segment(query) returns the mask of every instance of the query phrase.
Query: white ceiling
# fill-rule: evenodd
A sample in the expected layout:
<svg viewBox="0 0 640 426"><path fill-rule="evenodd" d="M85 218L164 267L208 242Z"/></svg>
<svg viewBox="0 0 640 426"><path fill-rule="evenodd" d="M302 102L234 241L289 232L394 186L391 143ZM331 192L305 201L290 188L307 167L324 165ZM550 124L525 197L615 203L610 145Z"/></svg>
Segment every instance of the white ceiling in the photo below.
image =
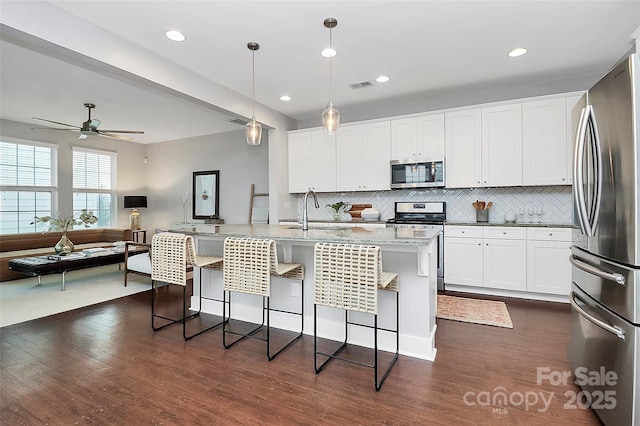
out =
<svg viewBox="0 0 640 426"><path fill-rule="evenodd" d="M51 1L42 7L55 6L86 21L82 27L61 29L89 42L105 43L105 29L111 46L133 44L234 91L241 106L225 115L212 105L156 85L80 61L32 47L4 31L0 50L1 118L37 124L33 116L79 125L86 119L85 101L98 105L92 116L102 120L101 129L145 129L146 135L134 137L137 142L150 143L243 128L226 121L243 113L251 97L251 53L245 45L254 40L262 46L256 53L256 102L304 123L316 122L329 99L329 63L318 53L329 44L329 31L323 25L324 18L335 17L339 24L333 31L333 44L339 55L333 59L333 101L344 117L371 118L382 110L405 113L412 112L409 100L443 97L448 93L483 92L488 100L495 100L489 92L513 88L517 98L519 87L535 87L533 96L554 90L575 90L603 74L633 47L631 35L640 25L640 1L294 1ZM178 29L188 37L184 43L171 42L163 36L167 29ZM507 58L507 51L518 46L526 46L530 53L517 59ZM352 90L350 84L366 81L374 83L368 88ZM385 84L375 83L375 76L386 73L392 80ZM287 103L278 100L285 93L294 99ZM0 9L13 2L2 0Z"/></svg>

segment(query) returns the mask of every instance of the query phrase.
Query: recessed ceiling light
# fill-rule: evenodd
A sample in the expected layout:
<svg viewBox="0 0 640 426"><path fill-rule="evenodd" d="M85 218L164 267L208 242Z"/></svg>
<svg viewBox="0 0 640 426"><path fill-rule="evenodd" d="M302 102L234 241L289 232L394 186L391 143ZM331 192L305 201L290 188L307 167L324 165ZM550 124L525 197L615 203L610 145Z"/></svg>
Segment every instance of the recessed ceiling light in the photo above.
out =
<svg viewBox="0 0 640 426"><path fill-rule="evenodd" d="M292 98L290 96L286 95L282 95L280 98L281 101L290 101Z"/></svg>
<svg viewBox="0 0 640 426"><path fill-rule="evenodd" d="M331 48L327 48L323 50L322 49L321 54L322 56L327 58L336 56L337 55L337 51Z"/></svg>
<svg viewBox="0 0 640 426"><path fill-rule="evenodd" d="M171 40L179 42L183 41L187 38L180 32L175 30L170 30L165 33L166 37L170 39Z"/></svg>
<svg viewBox="0 0 640 426"><path fill-rule="evenodd" d="M513 58L514 57L518 57L523 55L527 53L528 50L525 48L520 47L512 50L508 53L508 56Z"/></svg>
<svg viewBox="0 0 640 426"><path fill-rule="evenodd" d="M378 82L381 83L385 83L389 81L390 79L389 77L385 75L382 75L376 78L377 83Z"/></svg>

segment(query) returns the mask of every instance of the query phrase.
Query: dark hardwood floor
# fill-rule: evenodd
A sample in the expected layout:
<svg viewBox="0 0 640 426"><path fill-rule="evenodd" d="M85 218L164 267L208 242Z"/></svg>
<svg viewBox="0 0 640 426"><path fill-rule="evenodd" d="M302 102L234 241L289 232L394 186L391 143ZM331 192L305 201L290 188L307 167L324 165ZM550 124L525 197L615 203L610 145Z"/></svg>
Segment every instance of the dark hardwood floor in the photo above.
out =
<svg viewBox="0 0 640 426"><path fill-rule="evenodd" d="M434 363L401 356L380 391L374 392L372 369L334 360L317 376L313 370L313 339L307 335L271 362L266 361L264 342L249 339L228 350L223 349L220 328L184 343L179 325L153 333L150 326L150 294L146 292L116 300L0 329L1 355L0 382L0 425L60 425L83 424L106 425L159 424L170 425L303 424L506 425L599 425L599 419L589 410L563 408L568 399L564 392L579 390L571 382L565 386L537 385L537 367L547 367L552 371L570 371L567 355L569 305L505 299L515 328L509 329L439 320L436 339L437 359ZM501 392L508 396L507 406L493 405L490 400ZM204 316L199 322L201 327L218 318ZM540 398L541 393L551 402L548 409ZM362 349L353 348L351 354L362 355ZM522 398L530 400L530 405L522 404Z"/></svg>

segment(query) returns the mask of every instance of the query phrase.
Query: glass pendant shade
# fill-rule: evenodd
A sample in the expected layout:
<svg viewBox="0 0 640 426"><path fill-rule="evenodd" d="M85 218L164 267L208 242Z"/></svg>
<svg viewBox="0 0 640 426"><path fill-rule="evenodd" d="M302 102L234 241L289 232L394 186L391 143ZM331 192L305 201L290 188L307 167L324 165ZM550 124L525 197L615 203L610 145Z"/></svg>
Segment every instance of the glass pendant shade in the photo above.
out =
<svg viewBox="0 0 640 426"><path fill-rule="evenodd" d="M338 110L334 107L333 103L329 102L328 106L322 113L322 125L325 135L334 135L337 131L339 126L340 118L340 114Z"/></svg>
<svg viewBox="0 0 640 426"><path fill-rule="evenodd" d="M251 121L247 123L246 128L246 140L249 145L259 145L261 141L262 129L261 124L256 121L254 116Z"/></svg>

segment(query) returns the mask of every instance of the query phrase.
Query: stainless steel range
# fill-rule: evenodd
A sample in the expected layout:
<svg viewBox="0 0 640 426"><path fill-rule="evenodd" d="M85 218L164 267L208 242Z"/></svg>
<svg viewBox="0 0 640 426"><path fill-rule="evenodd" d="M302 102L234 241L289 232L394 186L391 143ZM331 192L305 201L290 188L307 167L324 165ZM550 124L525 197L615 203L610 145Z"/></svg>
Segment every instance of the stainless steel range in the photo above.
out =
<svg viewBox="0 0 640 426"><path fill-rule="evenodd" d="M446 202L395 202L395 217L387 221L387 227L395 227L399 235L405 233L407 237L419 237L426 230L434 229L440 231L437 243L438 254L437 273L438 290L444 290L444 258L443 253L444 247L443 234L446 217Z"/></svg>

